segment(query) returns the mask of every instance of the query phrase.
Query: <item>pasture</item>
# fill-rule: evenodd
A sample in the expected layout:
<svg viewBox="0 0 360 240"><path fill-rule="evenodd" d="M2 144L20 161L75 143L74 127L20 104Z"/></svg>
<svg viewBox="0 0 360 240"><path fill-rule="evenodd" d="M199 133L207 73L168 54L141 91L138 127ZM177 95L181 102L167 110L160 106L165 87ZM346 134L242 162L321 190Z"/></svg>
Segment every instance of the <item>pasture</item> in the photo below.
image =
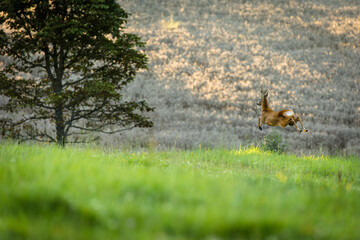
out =
<svg viewBox="0 0 360 240"><path fill-rule="evenodd" d="M322 156L298 156L265 152L257 148L240 148L235 150L198 148L190 151L180 150L134 152L125 150L99 149L93 146L78 148L71 146L64 149L47 145L20 145L3 142L0 146L0 240L33 239L196 239L359 239L360 211L360 162L358 158L349 158Z"/></svg>

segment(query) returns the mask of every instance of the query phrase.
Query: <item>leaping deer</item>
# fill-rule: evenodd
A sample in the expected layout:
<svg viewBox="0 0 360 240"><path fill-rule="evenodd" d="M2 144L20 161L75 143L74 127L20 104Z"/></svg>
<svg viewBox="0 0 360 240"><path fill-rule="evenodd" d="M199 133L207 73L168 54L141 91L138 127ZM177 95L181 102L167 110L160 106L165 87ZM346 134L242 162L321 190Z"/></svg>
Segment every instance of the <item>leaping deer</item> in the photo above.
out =
<svg viewBox="0 0 360 240"><path fill-rule="evenodd" d="M261 105L261 114L258 120L258 126L261 131L262 129L262 124L266 124L270 126L277 126L286 127L287 125L294 126L295 126L297 130L299 133L303 131L308 132L309 130L304 128L303 124L299 116L295 117L294 111L290 110L282 110L278 112L273 111L269 106L267 99L268 93L268 89L265 90L261 89L261 98L257 103L257 105ZM298 126L295 124L299 121L303 129L299 130Z"/></svg>

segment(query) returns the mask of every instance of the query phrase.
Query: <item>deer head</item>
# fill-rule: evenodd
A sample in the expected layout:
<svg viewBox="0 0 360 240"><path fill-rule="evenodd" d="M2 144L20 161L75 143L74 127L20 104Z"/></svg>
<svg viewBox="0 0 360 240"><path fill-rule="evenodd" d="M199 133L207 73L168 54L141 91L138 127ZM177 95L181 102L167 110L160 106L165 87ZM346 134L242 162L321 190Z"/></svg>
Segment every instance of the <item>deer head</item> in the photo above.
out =
<svg viewBox="0 0 360 240"><path fill-rule="evenodd" d="M260 97L256 103L258 106L261 106L261 99Z"/></svg>

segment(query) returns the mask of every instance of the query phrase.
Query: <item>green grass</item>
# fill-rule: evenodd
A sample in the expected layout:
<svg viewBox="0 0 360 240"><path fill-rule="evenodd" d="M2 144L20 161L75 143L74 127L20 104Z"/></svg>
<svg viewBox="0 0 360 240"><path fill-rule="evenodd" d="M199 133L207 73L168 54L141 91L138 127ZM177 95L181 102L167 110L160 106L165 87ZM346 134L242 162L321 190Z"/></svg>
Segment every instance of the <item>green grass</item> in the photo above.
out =
<svg viewBox="0 0 360 240"><path fill-rule="evenodd" d="M209 150L153 152L134 153L86 148L82 149L70 147L63 149L52 146L33 146L9 144L0 145L0 240L27 239L204 239L360 239L360 160L355 158L315 157L316 156L300 157L267 153L255 148L236 150L227 150L221 149Z"/></svg>

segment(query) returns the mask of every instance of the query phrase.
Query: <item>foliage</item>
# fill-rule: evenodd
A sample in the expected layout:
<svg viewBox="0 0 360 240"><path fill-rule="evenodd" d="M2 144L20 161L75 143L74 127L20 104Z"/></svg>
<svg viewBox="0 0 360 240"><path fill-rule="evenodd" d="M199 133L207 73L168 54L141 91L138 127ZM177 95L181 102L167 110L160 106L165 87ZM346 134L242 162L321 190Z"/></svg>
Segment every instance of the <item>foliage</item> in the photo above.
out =
<svg viewBox="0 0 360 240"><path fill-rule="evenodd" d="M96 149L92 146L84 149L74 148L60 148L52 146L34 146L2 144L0 148L0 239L158 239L359 239L360 209L360 184L359 159L309 156L299 157L263 152L256 148L233 150L216 149L212 150L200 149L192 151L136 152Z"/></svg>
<svg viewBox="0 0 360 240"><path fill-rule="evenodd" d="M78 141L78 137L89 131L108 133L114 133L137 127L151 127L153 123L141 114L154 110L143 101L123 102L121 90L133 80L137 71L146 68L147 58L145 54L141 53L138 49L145 46L139 37L133 34L126 33L124 25L127 21L128 15L115 0L63 0L59 1L41 0L3 0L0 4L0 22L3 27L0 32L0 53L7 56L11 61L0 71L0 94L7 97L7 101L0 109L8 113L22 113L20 117L1 117L3 135L24 139L32 139L40 141L53 141L63 145L69 141L67 137L74 136L71 140ZM38 123L44 125L43 129L37 127ZM49 123L55 127L47 127Z"/></svg>
<svg viewBox="0 0 360 240"><path fill-rule="evenodd" d="M262 145L262 147L264 150L273 152L278 153L283 153L287 151L287 145L285 141L282 137L277 131L273 130L272 132L268 134L264 137L264 141Z"/></svg>

